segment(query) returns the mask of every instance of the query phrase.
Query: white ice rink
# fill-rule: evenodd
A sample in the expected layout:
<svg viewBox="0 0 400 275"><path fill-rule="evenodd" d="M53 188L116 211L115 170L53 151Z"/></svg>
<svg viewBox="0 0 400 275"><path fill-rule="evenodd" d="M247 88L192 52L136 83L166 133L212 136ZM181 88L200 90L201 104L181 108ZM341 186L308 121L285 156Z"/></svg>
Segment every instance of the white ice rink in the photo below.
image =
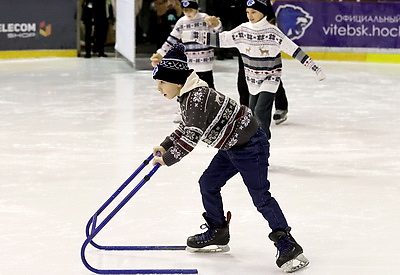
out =
<svg viewBox="0 0 400 275"><path fill-rule="evenodd" d="M10 61L0 61L0 275L93 275L80 261L80 248L85 239L85 227L88 220L103 203L175 127L171 120L178 104L162 97L157 91L149 70L136 71L123 60L116 58L99 59L56 58ZM302 246L311 264L298 274L323 275L391 275L399 274L400 242L400 64L385 64L317 61L324 69L328 80L318 83L313 73L294 60L284 60L283 80L289 98L289 118L283 125L272 127L270 170L271 191L280 204L292 228L293 235ZM100 245L185 245L187 236L200 232L202 208L197 180L216 151L201 144L178 165L160 168L151 179L95 238ZM190 254L184 251L101 252L91 247L87 248L87 258L94 267L102 269L198 269L200 275L240 275L283 274L275 265L276 249L268 239L269 228L253 205L240 177L236 175L223 190L225 210L232 211L230 252L225 254ZM237 100L236 81L237 60L216 61L214 74L217 89ZM130 186L135 186L149 169L145 170Z"/></svg>

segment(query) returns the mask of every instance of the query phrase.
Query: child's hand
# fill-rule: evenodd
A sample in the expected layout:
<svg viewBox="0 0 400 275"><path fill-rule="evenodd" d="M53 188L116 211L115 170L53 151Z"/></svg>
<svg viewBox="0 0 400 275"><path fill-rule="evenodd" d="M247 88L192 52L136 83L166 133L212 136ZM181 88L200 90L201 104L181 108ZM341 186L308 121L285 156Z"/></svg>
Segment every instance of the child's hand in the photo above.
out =
<svg viewBox="0 0 400 275"><path fill-rule="evenodd" d="M158 162L161 165L165 165L165 164L162 157L166 152L165 148L164 148L161 146L157 146L153 147L153 155L154 157L152 163L153 166L157 164Z"/></svg>
<svg viewBox="0 0 400 275"><path fill-rule="evenodd" d="M158 53L154 53L154 55L153 53L150 59L151 61L151 65L154 67L156 67L161 61L163 57Z"/></svg>
<svg viewBox="0 0 400 275"><path fill-rule="evenodd" d="M166 151L164 147L160 146L157 146L153 147L153 156L155 157L159 156L160 157L166 153Z"/></svg>
<svg viewBox="0 0 400 275"><path fill-rule="evenodd" d="M164 164L165 166L165 162L164 162L162 157L156 157L158 156L154 157L153 162L152 160L152 165L154 166L158 163L163 166Z"/></svg>
<svg viewBox="0 0 400 275"><path fill-rule="evenodd" d="M204 20L207 24L209 26L213 28L214 28L220 25L221 23L220 19L218 18L220 17L210 16L209 16L204 19Z"/></svg>

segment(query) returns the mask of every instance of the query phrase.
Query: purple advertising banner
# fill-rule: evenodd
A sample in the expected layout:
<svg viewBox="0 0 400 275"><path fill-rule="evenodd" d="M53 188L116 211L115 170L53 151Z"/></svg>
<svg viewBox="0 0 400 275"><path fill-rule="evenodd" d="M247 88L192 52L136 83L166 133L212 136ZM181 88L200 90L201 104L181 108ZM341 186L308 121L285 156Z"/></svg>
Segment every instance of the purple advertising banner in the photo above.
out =
<svg viewBox="0 0 400 275"><path fill-rule="evenodd" d="M278 25L283 32L296 43L302 46L319 47L338 47L361 48L375 48L400 49L400 3L346 2L319 2L297 1L277 1L274 5L277 17Z"/></svg>

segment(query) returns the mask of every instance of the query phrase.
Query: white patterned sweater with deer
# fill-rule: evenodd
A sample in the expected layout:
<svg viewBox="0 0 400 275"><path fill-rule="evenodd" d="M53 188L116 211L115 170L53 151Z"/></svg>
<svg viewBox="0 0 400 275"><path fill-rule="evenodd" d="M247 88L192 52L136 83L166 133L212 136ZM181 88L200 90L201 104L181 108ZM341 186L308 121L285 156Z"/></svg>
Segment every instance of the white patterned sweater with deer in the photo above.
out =
<svg viewBox="0 0 400 275"><path fill-rule="evenodd" d="M163 57L171 49L173 45L181 40L183 32L204 31L216 34L222 30L222 24L214 28L208 26L204 19L209 16L205 13L198 12L195 17L191 19L186 16L181 17L176 23L173 29L167 39L164 43L161 48L156 51ZM191 41L189 42L184 42L185 48L185 54L187 55L187 59L189 68L194 70L197 72L202 72L211 71L213 68L214 55L214 51L212 47Z"/></svg>
<svg viewBox="0 0 400 275"><path fill-rule="evenodd" d="M190 39L203 44L224 48L235 47L240 51L244 64L246 79L249 88L249 92L254 95L264 91L275 93L279 85L282 72L281 50L299 61L305 66L318 74L322 69L296 44L291 40L275 26L269 23L266 17L256 23L247 22L242 24L230 31L226 31L216 34L204 32L196 32L189 35Z"/></svg>
<svg viewBox="0 0 400 275"><path fill-rule="evenodd" d="M215 148L223 150L228 150L243 145L248 142L258 129L259 125L249 108L241 104L241 106L232 99L208 87L207 83L200 79L196 73L192 72L182 89L178 99L180 105L182 116L182 121L178 126L160 145L168 151L163 156L164 163L168 166L175 164L192 151L200 140Z"/></svg>

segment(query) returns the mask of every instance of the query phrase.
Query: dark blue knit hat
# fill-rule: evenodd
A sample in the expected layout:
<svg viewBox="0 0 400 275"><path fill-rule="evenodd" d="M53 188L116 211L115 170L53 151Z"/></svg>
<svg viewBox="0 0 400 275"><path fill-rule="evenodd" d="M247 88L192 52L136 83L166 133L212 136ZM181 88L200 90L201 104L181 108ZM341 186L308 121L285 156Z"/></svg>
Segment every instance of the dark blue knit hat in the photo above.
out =
<svg viewBox="0 0 400 275"><path fill-rule="evenodd" d="M185 54L185 49L184 45L180 43L176 43L167 53L163 58L159 64L153 69L153 79L157 80L163 80L171 83L180 84L185 84L187 78L192 70L189 69L187 61L187 57Z"/></svg>
<svg viewBox="0 0 400 275"><path fill-rule="evenodd" d="M256 10L264 14L265 15L267 15L269 6L270 6L270 1L268 0L246 0L246 6L247 8L251 8Z"/></svg>
<svg viewBox="0 0 400 275"><path fill-rule="evenodd" d="M199 8L198 3L198 1L196 0L182 0L181 3L182 7L185 8L192 8L197 10Z"/></svg>

